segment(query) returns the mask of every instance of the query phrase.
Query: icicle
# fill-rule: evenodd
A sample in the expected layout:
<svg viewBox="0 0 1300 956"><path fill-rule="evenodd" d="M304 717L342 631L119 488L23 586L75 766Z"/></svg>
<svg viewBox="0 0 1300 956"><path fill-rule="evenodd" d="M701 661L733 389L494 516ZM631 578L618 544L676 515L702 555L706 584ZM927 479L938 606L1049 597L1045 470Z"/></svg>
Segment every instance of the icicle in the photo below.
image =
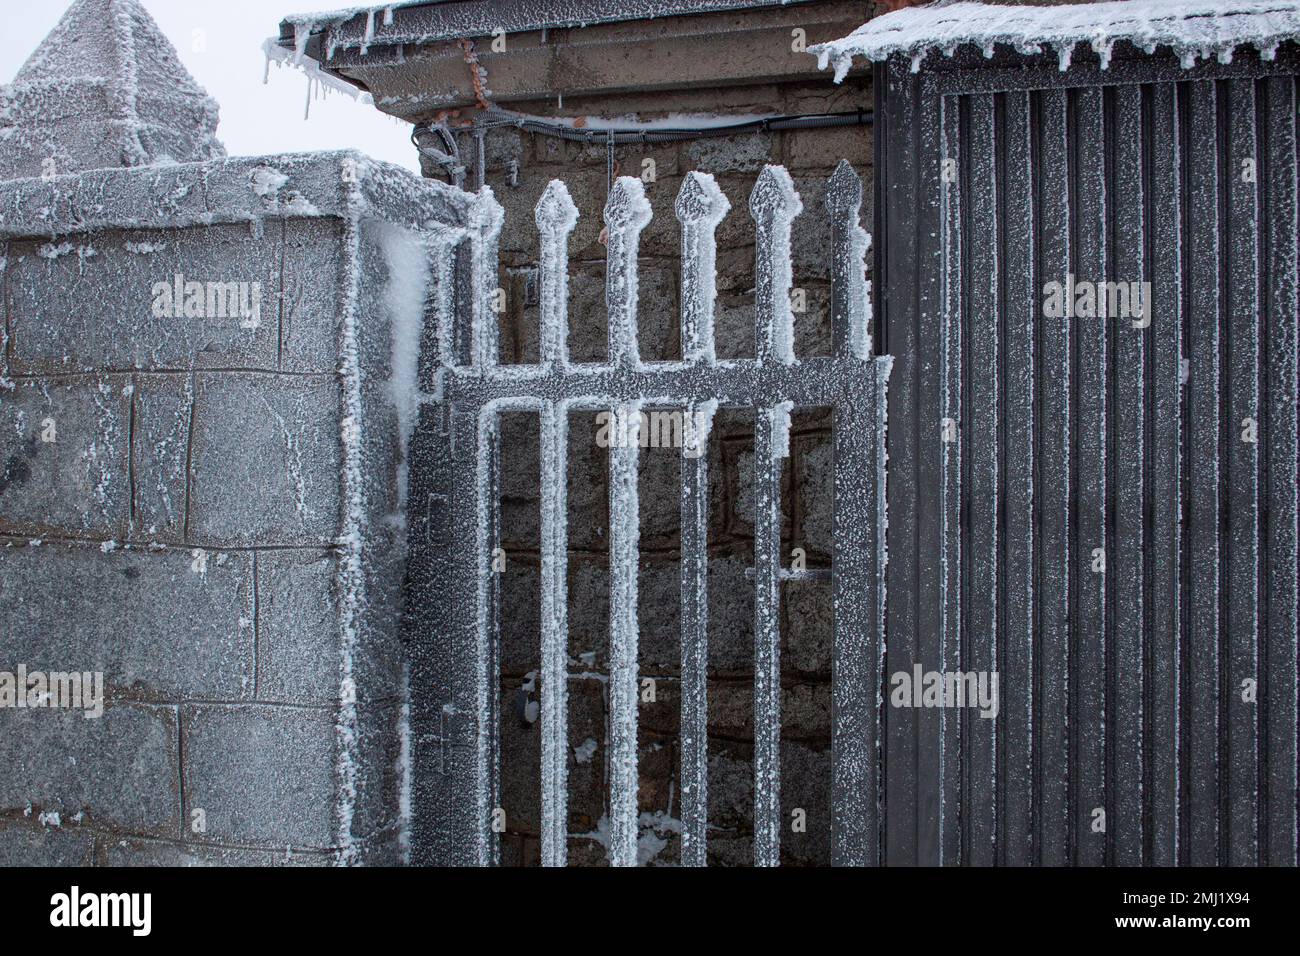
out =
<svg viewBox="0 0 1300 956"><path fill-rule="evenodd" d="M309 41L314 24L298 22L294 24L294 61L295 65L301 64L305 54L306 47Z"/></svg>
<svg viewBox="0 0 1300 956"><path fill-rule="evenodd" d="M369 45L374 36L375 21L374 10L371 9L366 11L366 22L364 35L360 50L360 54L364 56L368 53Z"/></svg>
<svg viewBox="0 0 1300 956"><path fill-rule="evenodd" d="M1069 68L1072 60L1073 42L1064 42L1057 45L1058 61L1058 68L1060 72L1066 72Z"/></svg>
<svg viewBox="0 0 1300 956"><path fill-rule="evenodd" d="M394 21L394 9L391 5L384 8L383 24L386 26L391 26Z"/></svg>

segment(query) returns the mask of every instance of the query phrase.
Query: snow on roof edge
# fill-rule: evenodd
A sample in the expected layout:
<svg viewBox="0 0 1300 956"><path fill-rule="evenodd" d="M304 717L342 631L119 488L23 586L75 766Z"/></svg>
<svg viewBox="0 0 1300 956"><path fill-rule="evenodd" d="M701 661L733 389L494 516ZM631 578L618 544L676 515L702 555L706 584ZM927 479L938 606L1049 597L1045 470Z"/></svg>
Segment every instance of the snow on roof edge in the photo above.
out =
<svg viewBox="0 0 1300 956"><path fill-rule="evenodd" d="M822 70L833 64L836 83L843 81L856 55L878 62L898 54L911 57L911 72L917 72L928 53L938 49L951 56L959 46L976 45L990 58L996 44L1004 44L1028 55L1055 48L1061 71L1068 69L1075 46L1085 42L1100 55L1102 69L1108 68L1114 42L1126 40L1150 54L1163 45L1175 51L1184 69L1193 66L1198 58L1230 62L1237 47L1253 45L1265 60L1273 59L1280 42L1300 40L1300 0L1236 0L1230 9L1220 0L1111 0L1107 2L1057 6L1015 6L966 2L905 8L871 20L845 38L808 47Z"/></svg>

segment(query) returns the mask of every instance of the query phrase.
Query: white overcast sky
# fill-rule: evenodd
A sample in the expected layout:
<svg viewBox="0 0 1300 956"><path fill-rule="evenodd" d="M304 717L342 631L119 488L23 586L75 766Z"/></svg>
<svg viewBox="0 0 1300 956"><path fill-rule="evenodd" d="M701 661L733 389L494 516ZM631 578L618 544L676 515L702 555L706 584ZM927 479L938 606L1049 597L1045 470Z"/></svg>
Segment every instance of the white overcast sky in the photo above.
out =
<svg viewBox="0 0 1300 956"><path fill-rule="evenodd" d="M277 33L283 15L349 6L349 0L333 3L329 0L140 0L175 47L188 70L221 106L219 136L231 156L285 152L355 148L373 157L418 170L415 151L409 140L410 126L378 112L375 108L335 92L312 102L309 119L303 120L308 80L300 70L272 65L268 84L263 86L264 64L262 40ZM62 16L72 0L0 0L0 84L10 82L24 61Z"/></svg>

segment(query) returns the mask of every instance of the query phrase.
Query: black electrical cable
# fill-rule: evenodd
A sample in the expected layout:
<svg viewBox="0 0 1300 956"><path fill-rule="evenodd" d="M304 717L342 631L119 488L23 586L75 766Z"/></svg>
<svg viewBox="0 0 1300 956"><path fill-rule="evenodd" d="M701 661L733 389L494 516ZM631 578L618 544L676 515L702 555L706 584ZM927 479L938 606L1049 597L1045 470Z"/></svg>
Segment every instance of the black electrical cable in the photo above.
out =
<svg viewBox="0 0 1300 956"><path fill-rule="evenodd" d="M595 145L642 143L648 144L677 142L702 138L734 136L748 132L780 131L873 124L874 116L871 109L846 112L813 114L784 115L726 125L696 128L627 128L584 129L542 119L521 116L498 110L487 111L487 121L449 131L472 133L497 128L514 127L527 132ZM412 129L411 140L422 155L428 155L426 148L420 141L421 134L434 133L446 141L448 127L418 124ZM447 151L439 149L438 153L445 156Z"/></svg>

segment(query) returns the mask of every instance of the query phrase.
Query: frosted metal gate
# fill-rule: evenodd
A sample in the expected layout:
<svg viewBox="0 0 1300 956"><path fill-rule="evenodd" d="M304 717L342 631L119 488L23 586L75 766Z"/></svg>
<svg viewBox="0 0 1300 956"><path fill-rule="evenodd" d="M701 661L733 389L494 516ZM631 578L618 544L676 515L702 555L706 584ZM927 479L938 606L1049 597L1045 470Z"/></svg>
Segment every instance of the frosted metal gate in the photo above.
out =
<svg viewBox="0 0 1300 956"><path fill-rule="evenodd" d="M1120 44L1108 70L1079 59L1063 74L1053 58L964 52L916 75L899 59L877 66L877 270L882 348L897 359L889 397L888 672L925 667L999 670L1003 701L996 721L953 710L886 710L886 859L890 862L990 864L1291 864L1296 863L1297 507L1296 324L1297 320L1296 59L1292 50L1265 61L1251 50L1189 68ZM1045 283L1151 282L1150 326L1136 328L1127 317L1046 317Z"/></svg>
<svg viewBox="0 0 1300 956"><path fill-rule="evenodd" d="M496 317L491 308L503 211L487 189L480 196L474 221L451 274L438 277L442 296L435 319L437 368L422 371L432 386L412 450L412 487L427 516L412 528L411 593L423 596L414 612L413 687L428 687L438 712L417 714L415 722L416 838L426 862L492 865L499 860L493 817L498 805L497 685L500 587L491 562L499 540L498 417L509 410L538 412L541 432L541 852L543 865L564 865L566 857L567 658L566 489L569 411L604 408L627 415L649 407L685 408L694 442L705 442L717 407L755 408L755 860L762 866L779 861L780 769L779 581L801 574L781 566L779 466L788 452L789 413L795 405L833 408L834 488L833 565L834 632L832 765L834 857L842 863L875 863L879 853L878 730L881 647L884 394L891 364L872 352L864 261L870 240L859 224L862 184L848 163L841 163L827 190L833 237L833 356L797 358L792 338L790 227L802 206L785 168L767 166L749 199L756 230L756 359L719 361L713 352L715 230L730 206L710 175L688 173L675 206L682 234L682 362L641 362L637 336L637 249L651 212L639 179L618 178L606 204L609 361L600 365L570 364L566 347L568 242L578 214L563 183L552 182L535 210L540 237L540 365L499 366ZM611 863L633 866L637 852L638 445L633 442L609 448L610 546ZM707 815L707 455L682 456L682 861L704 865Z"/></svg>

